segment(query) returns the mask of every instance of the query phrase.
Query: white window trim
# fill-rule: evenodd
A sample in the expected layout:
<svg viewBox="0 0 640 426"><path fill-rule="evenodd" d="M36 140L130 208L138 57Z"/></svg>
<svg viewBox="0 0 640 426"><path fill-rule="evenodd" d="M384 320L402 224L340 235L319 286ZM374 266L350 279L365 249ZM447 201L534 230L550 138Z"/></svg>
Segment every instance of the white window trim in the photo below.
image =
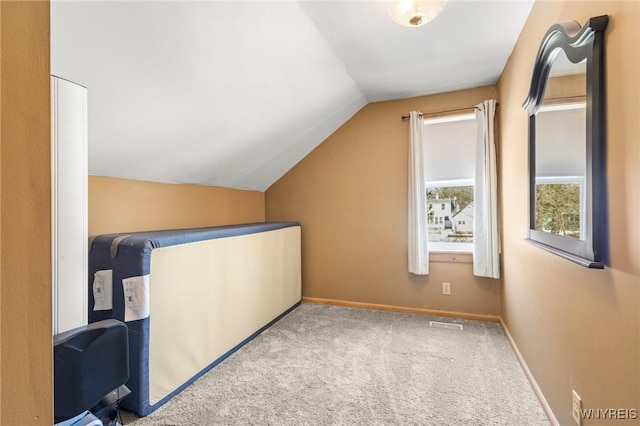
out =
<svg viewBox="0 0 640 426"><path fill-rule="evenodd" d="M430 241L428 250L430 254L454 255L459 254L467 255L473 253L473 243L439 243ZM463 114L424 119L424 125L428 125L476 120L474 112L467 114ZM439 180L429 181L425 182L426 187L443 187L466 186L474 186L475 182L472 177L467 179ZM448 256L452 259L442 261L457 261L454 257ZM455 248L448 246L448 244L456 244Z"/></svg>
<svg viewBox="0 0 640 426"><path fill-rule="evenodd" d="M467 179L440 180L426 181L425 184L427 188L440 187L451 187L470 186L474 186L474 178L469 178Z"/></svg>
<svg viewBox="0 0 640 426"><path fill-rule="evenodd" d="M578 102L576 103L563 103L559 104L545 105L540 107L539 112L551 112L560 111L573 110L586 109L586 102Z"/></svg>
<svg viewBox="0 0 640 426"><path fill-rule="evenodd" d="M464 114L447 116L432 118L424 119L424 125L429 125L446 123L475 120L475 113L470 113L468 114Z"/></svg>
<svg viewBox="0 0 640 426"><path fill-rule="evenodd" d="M429 253L435 253L450 254L454 253L467 254L473 254L473 243L455 243L429 242ZM457 247L448 247L444 244L455 244Z"/></svg>

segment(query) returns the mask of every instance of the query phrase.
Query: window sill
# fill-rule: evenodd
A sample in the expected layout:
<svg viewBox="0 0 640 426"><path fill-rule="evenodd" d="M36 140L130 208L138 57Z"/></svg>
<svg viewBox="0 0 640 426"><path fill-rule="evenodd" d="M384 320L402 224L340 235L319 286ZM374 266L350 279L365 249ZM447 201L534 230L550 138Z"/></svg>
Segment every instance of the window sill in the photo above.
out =
<svg viewBox="0 0 640 426"><path fill-rule="evenodd" d="M461 263L473 263L473 255L471 252L457 251L429 251L429 262L438 262Z"/></svg>

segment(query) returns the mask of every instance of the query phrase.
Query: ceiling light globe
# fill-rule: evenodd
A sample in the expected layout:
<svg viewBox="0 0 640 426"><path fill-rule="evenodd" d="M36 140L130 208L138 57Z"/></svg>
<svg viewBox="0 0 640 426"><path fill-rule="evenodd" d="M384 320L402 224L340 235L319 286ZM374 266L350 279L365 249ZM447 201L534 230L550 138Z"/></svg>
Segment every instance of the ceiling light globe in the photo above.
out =
<svg viewBox="0 0 640 426"><path fill-rule="evenodd" d="M448 0L393 0L389 3L388 12L391 18L397 23L406 27L417 27L425 24L436 18L443 10Z"/></svg>

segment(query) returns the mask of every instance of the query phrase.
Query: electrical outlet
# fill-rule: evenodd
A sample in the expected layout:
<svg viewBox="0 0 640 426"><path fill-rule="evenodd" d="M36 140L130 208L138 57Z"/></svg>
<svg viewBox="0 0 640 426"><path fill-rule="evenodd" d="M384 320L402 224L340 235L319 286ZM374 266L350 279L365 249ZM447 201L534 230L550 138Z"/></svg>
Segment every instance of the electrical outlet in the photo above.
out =
<svg viewBox="0 0 640 426"><path fill-rule="evenodd" d="M580 397L575 390L572 390L572 412L573 418L577 425L581 426L582 422L581 423L582 415L581 417L582 402Z"/></svg>
<svg viewBox="0 0 640 426"><path fill-rule="evenodd" d="M442 285L442 294L445 295L449 295L451 294L451 290L450 283L446 282L443 282Z"/></svg>

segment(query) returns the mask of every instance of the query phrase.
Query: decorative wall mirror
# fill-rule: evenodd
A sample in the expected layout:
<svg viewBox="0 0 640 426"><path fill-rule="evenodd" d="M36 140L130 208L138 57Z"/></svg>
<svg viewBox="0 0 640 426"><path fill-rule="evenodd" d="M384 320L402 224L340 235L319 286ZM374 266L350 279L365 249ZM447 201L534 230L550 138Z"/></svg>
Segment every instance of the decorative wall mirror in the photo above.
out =
<svg viewBox="0 0 640 426"><path fill-rule="evenodd" d="M608 23L608 16L592 17L582 28L574 22L553 25L545 34L536 58L529 94L523 106L529 114L529 200L528 241L548 251L590 268L604 268L606 245L606 213L605 172L606 120L604 32Z"/></svg>

